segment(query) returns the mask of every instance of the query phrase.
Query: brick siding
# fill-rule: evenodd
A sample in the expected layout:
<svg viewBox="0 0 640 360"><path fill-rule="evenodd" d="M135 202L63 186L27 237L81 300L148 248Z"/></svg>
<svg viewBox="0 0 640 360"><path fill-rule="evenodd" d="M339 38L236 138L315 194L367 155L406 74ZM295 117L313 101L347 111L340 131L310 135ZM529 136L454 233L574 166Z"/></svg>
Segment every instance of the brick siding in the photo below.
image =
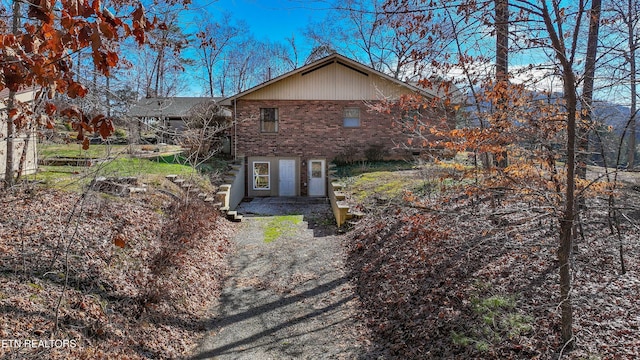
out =
<svg viewBox="0 0 640 360"><path fill-rule="evenodd" d="M366 150L373 145L383 147L387 159L400 159L409 155L406 150L395 149L397 144L406 143L407 137L393 122L391 115L368 111L367 105L360 101L254 101L240 100L237 105L238 135L238 153L247 156L298 156L303 159L316 158L325 158L328 162L348 154L353 160L364 160ZM259 121L260 108L278 108L278 133L261 133ZM348 107L360 107L360 128L344 128L343 123L343 110Z"/></svg>
<svg viewBox="0 0 640 360"><path fill-rule="evenodd" d="M237 155L244 156L298 157L300 161L300 195L307 196L307 161L311 159L326 159L327 164L335 160L350 161L367 160L366 153L373 146L379 147L386 160L411 158L412 152L402 147L407 141L409 135L403 132L401 127L394 123L394 118L398 118L397 114L385 114L373 111L362 101L281 100L275 101L253 100L239 100L236 106L237 132ZM260 108L278 108L278 131L274 133L264 133L260 131ZM358 107L360 111L360 127L354 128L343 127L344 108Z"/></svg>

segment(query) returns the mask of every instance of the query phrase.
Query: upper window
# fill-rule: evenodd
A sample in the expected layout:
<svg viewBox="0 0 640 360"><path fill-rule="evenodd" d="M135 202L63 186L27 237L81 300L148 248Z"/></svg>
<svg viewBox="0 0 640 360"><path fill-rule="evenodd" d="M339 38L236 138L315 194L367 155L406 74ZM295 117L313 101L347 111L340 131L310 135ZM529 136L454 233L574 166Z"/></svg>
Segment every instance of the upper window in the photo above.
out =
<svg viewBox="0 0 640 360"><path fill-rule="evenodd" d="M278 131L278 108L260 108L260 120L261 132L274 133Z"/></svg>
<svg viewBox="0 0 640 360"><path fill-rule="evenodd" d="M358 108L345 108L344 110L343 125L345 127L353 128L360 127L360 109Z"/></svg>

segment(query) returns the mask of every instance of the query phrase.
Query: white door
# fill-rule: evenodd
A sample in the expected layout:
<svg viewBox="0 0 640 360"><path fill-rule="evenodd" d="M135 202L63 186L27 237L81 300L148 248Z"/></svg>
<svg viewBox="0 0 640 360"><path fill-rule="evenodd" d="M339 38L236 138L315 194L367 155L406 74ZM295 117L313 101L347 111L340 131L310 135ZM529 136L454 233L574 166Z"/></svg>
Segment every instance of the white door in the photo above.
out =
<svg viewBox="0 0 640 360"><path fill-rule="evenodd" d="M296 160L290 160L280 159L279 162L279 196L296 196Z"/></svg>
<svg viewBox="0 0 640 360"><path fill-rule="evenodd" d="M308 169L309 169L308 178L308 192L309 196L326 196L326 187L325 160L309 160L309 164Z"/></svg>

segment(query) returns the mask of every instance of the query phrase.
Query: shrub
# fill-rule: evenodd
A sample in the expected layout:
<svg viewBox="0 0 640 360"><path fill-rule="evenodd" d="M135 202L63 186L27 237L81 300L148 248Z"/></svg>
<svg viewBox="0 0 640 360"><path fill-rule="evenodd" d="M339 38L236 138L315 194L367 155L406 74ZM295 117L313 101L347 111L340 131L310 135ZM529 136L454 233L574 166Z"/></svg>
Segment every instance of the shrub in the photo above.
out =
<svg viewBox="0 0 640 360"><path fill-rule="evenodd" d="M120 139L126 138L127 134L125 130L121 128L117 128L114 133L115 136Z"/></svg>
<svg viewBox="0 0 640 360"><path fill-rule="evenodd" d="M368 161L372 162L377 161L382 161L387 154L387 151L382 144L371 144L364 152L365 157Z"/></svg>

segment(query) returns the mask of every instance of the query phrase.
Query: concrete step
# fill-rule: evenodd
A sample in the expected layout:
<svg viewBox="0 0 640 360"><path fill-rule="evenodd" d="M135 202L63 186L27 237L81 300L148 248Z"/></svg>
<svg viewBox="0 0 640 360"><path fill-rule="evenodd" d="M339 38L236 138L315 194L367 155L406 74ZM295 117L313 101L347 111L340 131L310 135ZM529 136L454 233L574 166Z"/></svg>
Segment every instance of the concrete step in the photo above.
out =
<svg viewBox="0 0 640 360"><path fill-rule="evenodd" d="M237 213L237 211L228 211L226 215L227 219L235 222L239 222L241 221L243 217L242 215Z"/></svg>
<svg viewBox="0 0 640 360"><path fill-rule="evenodd" d="M237 211L228 211L226 215L227 219L235 222L239 222L242 220L243 216L237 213Z"/></svg>
<svg viewBox="0 0 640 360"><path fill-rule="evenodd" d="M178 177L178 175L172 174L168 174L170 175L166 175L165 178L173 182L175 182L175 181Z"/></svg>
<svg viewBox="0 0 640 360"><path fill-rule="evenodd" d="M360 218L364 217L366 215L365 213L350 209L347 213L347 218L351 219Z"/></svg>

